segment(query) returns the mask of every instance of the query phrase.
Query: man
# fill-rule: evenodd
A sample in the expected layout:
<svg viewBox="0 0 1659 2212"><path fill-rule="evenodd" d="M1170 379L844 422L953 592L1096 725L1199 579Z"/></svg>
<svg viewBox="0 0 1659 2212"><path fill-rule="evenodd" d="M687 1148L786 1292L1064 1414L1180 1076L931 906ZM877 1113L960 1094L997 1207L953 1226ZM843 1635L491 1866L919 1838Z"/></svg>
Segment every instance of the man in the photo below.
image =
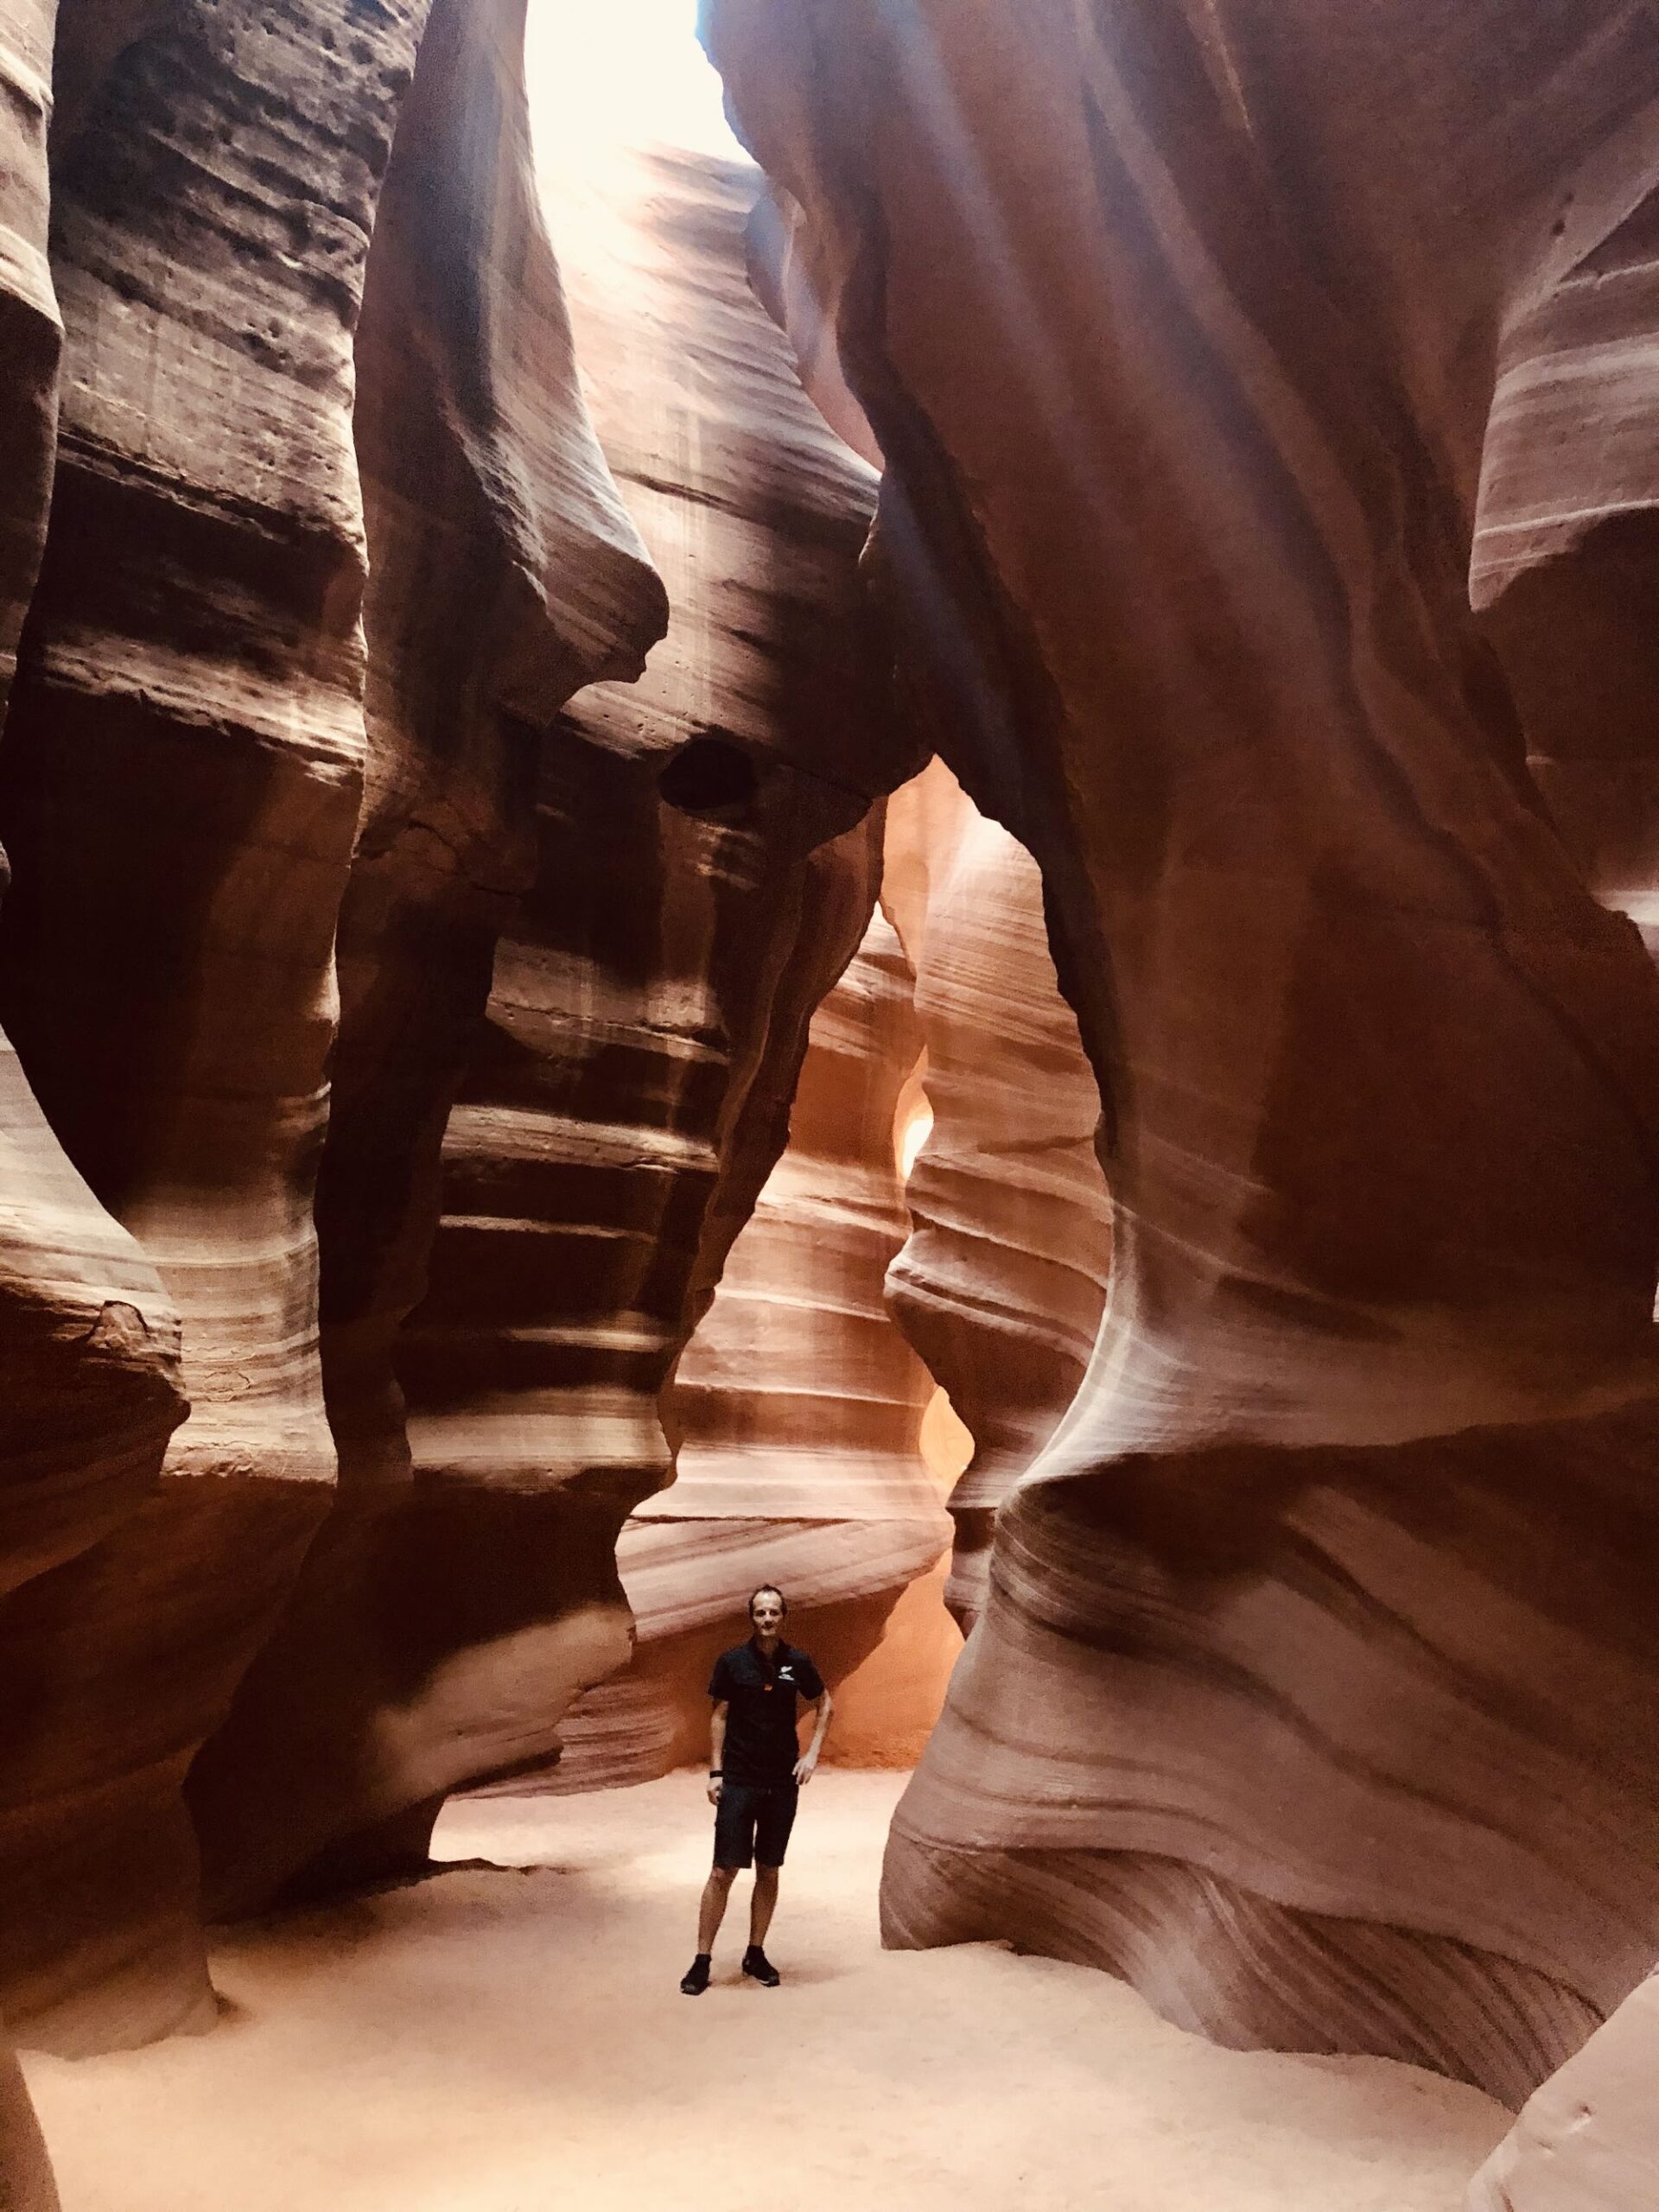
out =
<svg viewBox="0 0 1659 2212"><path fill-rule="evenodd" d="M683 1993L700 1995L709 1986L712 1950L736 1873L754 1863L749 1942L741 1974L768 1987L778 1986L781 1978L763 1948L777 1901L779 1872L802 1785L811 1779L830 1723L833 1703L810 1656L780 1639L787 1604L776 1586L761 1586L749 1599L750 1640L721 1655L713 1671L709 1693L714 1701L708 1796L716 1808L714 1864L700 1901L697 1955L679 1985ZM798 1712L803 1699L816 1710L816 1724L807 1751L798 1749Z"/></svg>

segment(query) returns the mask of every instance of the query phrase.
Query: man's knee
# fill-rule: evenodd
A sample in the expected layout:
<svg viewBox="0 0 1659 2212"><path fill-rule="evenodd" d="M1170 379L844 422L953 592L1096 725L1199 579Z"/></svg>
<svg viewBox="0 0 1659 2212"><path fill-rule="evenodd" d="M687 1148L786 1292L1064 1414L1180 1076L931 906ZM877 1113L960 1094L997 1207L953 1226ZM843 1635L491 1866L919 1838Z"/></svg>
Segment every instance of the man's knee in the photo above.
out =
<svg viewBox="0 0 1659 2212"><path fill-rule="evenodd" d="M709 1877L710 1885L720 1891L728 1891L735 1879L739 1869L715 1865L712 1867Z"/></svg>

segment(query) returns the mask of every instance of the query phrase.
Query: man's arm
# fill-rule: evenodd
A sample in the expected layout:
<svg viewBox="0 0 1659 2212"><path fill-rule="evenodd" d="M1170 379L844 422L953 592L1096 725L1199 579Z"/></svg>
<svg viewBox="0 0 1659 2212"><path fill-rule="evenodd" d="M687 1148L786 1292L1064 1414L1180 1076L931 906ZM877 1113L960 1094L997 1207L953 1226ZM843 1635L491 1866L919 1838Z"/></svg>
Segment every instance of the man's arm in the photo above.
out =
<svg viewBox="0 0 1659 2212"><path fill-rule="evenodd" d="M711 1803L718 1804L721 1793L721 1770L723 1767L723 1749L726 1733L728 1709L727 1700L716 1700L712 1707L710 1732L710 1775L708 1785L708 1796Z"/></svg>
<svg viewBox="0 0 1659 2212"><path fill-rule="evenodd" d="M798 1783L804 1783L810 1780L816 1768L830 1723L833 1708L830 1694L825 1687L814 1706L817 1718L812 1737L807 1751L797 1762L794 1770L794 1777Z"/></svg>

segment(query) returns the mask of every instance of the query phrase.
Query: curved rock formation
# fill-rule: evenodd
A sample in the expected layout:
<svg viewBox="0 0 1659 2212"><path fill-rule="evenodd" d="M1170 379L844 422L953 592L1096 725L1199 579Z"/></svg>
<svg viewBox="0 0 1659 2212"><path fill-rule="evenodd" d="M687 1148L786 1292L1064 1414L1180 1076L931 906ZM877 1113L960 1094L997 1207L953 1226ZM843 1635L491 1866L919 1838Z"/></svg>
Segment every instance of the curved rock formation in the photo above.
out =
<svg viewBox="0 0 1659 2212"><path fill-rule="evenodd" d="M96 1195L140 1241L183 1318L182 1366L193 1407L158 1492L105 1544L15 1594L4 1632L29 1658L28 1738L0 1774L0 1861L10 1903L0 1939L0 1986L9 2018L60 2048L141 2037L213 2013L197 1929L194 1852L177 1786L276 1609L327 1503L334 1465L316 1361L312 1192L334 1012L332 947L361 782L360 513L351 442L352 335L378 184L424 5L401 0L344 32L328 0L111 10L75 0L60 26L50 260L65 326L62 401L48 533L0 750L0 826L16 874L0 929L0 1011L53 1129Z"/></svg>
<svg viewBox="0 0 1659 2212"><path fill-rule="evenodd" d="M1478 2174L1467 2197L1467 2212L1639 2212L1653 2202L1659 2154L1659 1974L1643 1982L1567 2063L1528 2101L1513 2131Z"/></svg>
<svg viewBox="0 0 1659 2212"><path fill-rule="evenodd" d="M0 1032L0 1591L8 1590L84 1550L130 1511L153 1484L168 1437L185 1410L177 1386L177 1322L154 1271L66 1160L3 1033ZM55 429L60 324L47 257L47 150L53 10L14 0L0 19L0 717L3 717L22 626L45 543ZM0 852L0 903L10 872ZM13 1700L10 1726L23 1721Z"/></svg>
<svg viewBox="0 0 1659 2212"><path fill-rule="evenodd" d="M1098 1331L1110 1262L1110 1204L1093 1144L1101 1102L1071 1010L1058 993L1046 939L1039 874L1029 856L1000 824L980 817L940 760L893 803L884 894L917 968L915 1001L926 1049L925 1091L932 1122L905 1190L913 1230L887 1276L888 1305L975 1440L974 1455L949 1499L956 1533L946 1601L966 1630L982 1609L996 1508L1034 1459L1077 1394Z"/></svg>
<svg viewBox="0 0 1659 2212"><path fill-rule="evenodd" d="M1630 922L1593 900L1524 769L1525 738L1594 753L1594 699L1627 683L1648 699L1655 464L1649 198L1659 173L1659 25L1614 0L1492 1L1438 14L1393 0L1338 18L1322 0L1179 0L1169 8L1093 10L1043 0L995 17L962 0L713 0L712 43L749 142L815 229L849 377L883 450L886 558L944 700L946 757L1042 865L1060 975L1102 1088L1117 1235L1110 1313L1078 1400L1001 1514L985 1611L893 1835L883 1910L895 1943L998 1935L1125 1971L1173 2018L1230 2042L1374 2051L1432 2064L1518 2099L1625 1994L1659 1948L1658 1751L1643 1713L1659 1661L1647 1567L1656 1548L1654 1291L1659 1243L1659 982ZM1646 863L1639 804L1622 856Z"/></svg>
<svg viewBox="0 0 1659 2212"><path fill-rule="evenodd" d="M582 407L559 276L537 208L523 79L524 0L437 0L426 29L381 198L356 340L354 435L362 471L371 575L367 596L369 783L339 932L342 1019L318 1198L324 1388L340 1456L340 1492L288 1607L190 1778L210 1910L245 1908L327 1852L356 1869L404 1852L403 1816L492 1757L474 1743L482 1648L531 1618L547 1624L538 1664L550 1663L569 1595L614 1580L581 1543L555 1575L529 1498L492 1499L414 1481L393 1356L401 1324L422 1295L440 1206L440 1147L463 1069L483 1038L496 941L550 859L547 830L564 758L582 749L553 728L571 691L598 677L634 677L666 618L661 586L617 497ZM534 1454L502 1473L511 1491L534 1487ZM655 813L654 778L639 765L635 804Z"/></svg>
<svg viewBox="0 0 1659 2212"><path fill-rule="evenodd" d="M178 1388L177 1319L154 1270L62 1154L3 1033L0 1033L0 1594L64 1564L117 1527L154 1485L168 1439L187 1409ZM45 542L57 410L57 373L61 328L47 257L47 125L54 10L14 0L0 10L0 722L10 692L17 643ZM10 2050L0 2051L0 2197L16 2212L57 2212L59 2200L26 2088ZM29 1764L41 1716L34 1701L33 1655L16 1643L0 1611L0 1660L13 1687L0 1727L0 1765ZM10 867L0 851L0 901L9 884Z"/></svg>
<svg viewBox="0 0 1659 2212"><path fill-rule="evenodd" d="M886 715L884 659L856 576L873 490L809 408L742 276L751 175L741 165L625 145L574 176L543 130L537 175L560 248L584 391L634 518L675 595L670 633L637 688L597 684L553 721L576 684L634 668L661 605L577 414L569 332L533 201L519 67L523 3L435 7L386 186L359 344L369 542L371 794L342 924L343 1034L321 1192L325 1371L346 1491L287 1613L191 1778L213 1907L243 1910L296 1878L312 1884L416 1862L448 1790L551 1759L570 1698L627 1660L630 1629L613 1553L621 1521L670 1471L656 1399L782 1141L810 1012L857 944L874 898L880 826L868 809L904 766ZM465 651L452 634L456 606L470 610Z"/></svg>
<svg viewBox="0 0 1659 2212"><path fill-rule="evenodd" d="M740 1637L747 1597L761 1581L776 1581L790 1597L790 1637L810 1649L834 1690L874 1651L900 1593L937 1560L950 1529L920 1447L921 1422L935 1385L883 1311L882 1278L906 1228L894 1128L920 1046L910 969L892 926L878 913L849 967L814 1015L784 1152L728 1256L718 1291L676 1370L669 1421L678 1444L674 1482L637 1510L618 1542L618 1563L639 1640L633 1667L569 1716L560 1787L644 1779L707 1751L709 1669L717 1651Z"/></svg>

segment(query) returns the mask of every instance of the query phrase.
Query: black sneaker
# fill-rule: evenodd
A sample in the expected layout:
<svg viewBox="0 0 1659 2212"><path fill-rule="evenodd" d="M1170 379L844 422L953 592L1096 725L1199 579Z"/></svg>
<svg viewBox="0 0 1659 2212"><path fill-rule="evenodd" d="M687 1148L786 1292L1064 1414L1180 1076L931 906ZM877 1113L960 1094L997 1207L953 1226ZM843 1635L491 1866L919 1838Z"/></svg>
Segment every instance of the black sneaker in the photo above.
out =
<svg viewBox="0 0 1659 2212"><path fill-rule="evenodd" d="M781 1976L765 1955L764 1949L757 1945L750 1945L744 1955L741 1969L743 1974L768 1987L775 1987L780 1985Z"/></svg>
<svg viewBox="0 0 1659 2212"><path fill-rule="evenodd" d="M700 1955L696 1956L691 1966L681 1980L679 1986L682 1993L697 1995L704 1993L709 1986L711 1964L710 1955Z"/></svg>

